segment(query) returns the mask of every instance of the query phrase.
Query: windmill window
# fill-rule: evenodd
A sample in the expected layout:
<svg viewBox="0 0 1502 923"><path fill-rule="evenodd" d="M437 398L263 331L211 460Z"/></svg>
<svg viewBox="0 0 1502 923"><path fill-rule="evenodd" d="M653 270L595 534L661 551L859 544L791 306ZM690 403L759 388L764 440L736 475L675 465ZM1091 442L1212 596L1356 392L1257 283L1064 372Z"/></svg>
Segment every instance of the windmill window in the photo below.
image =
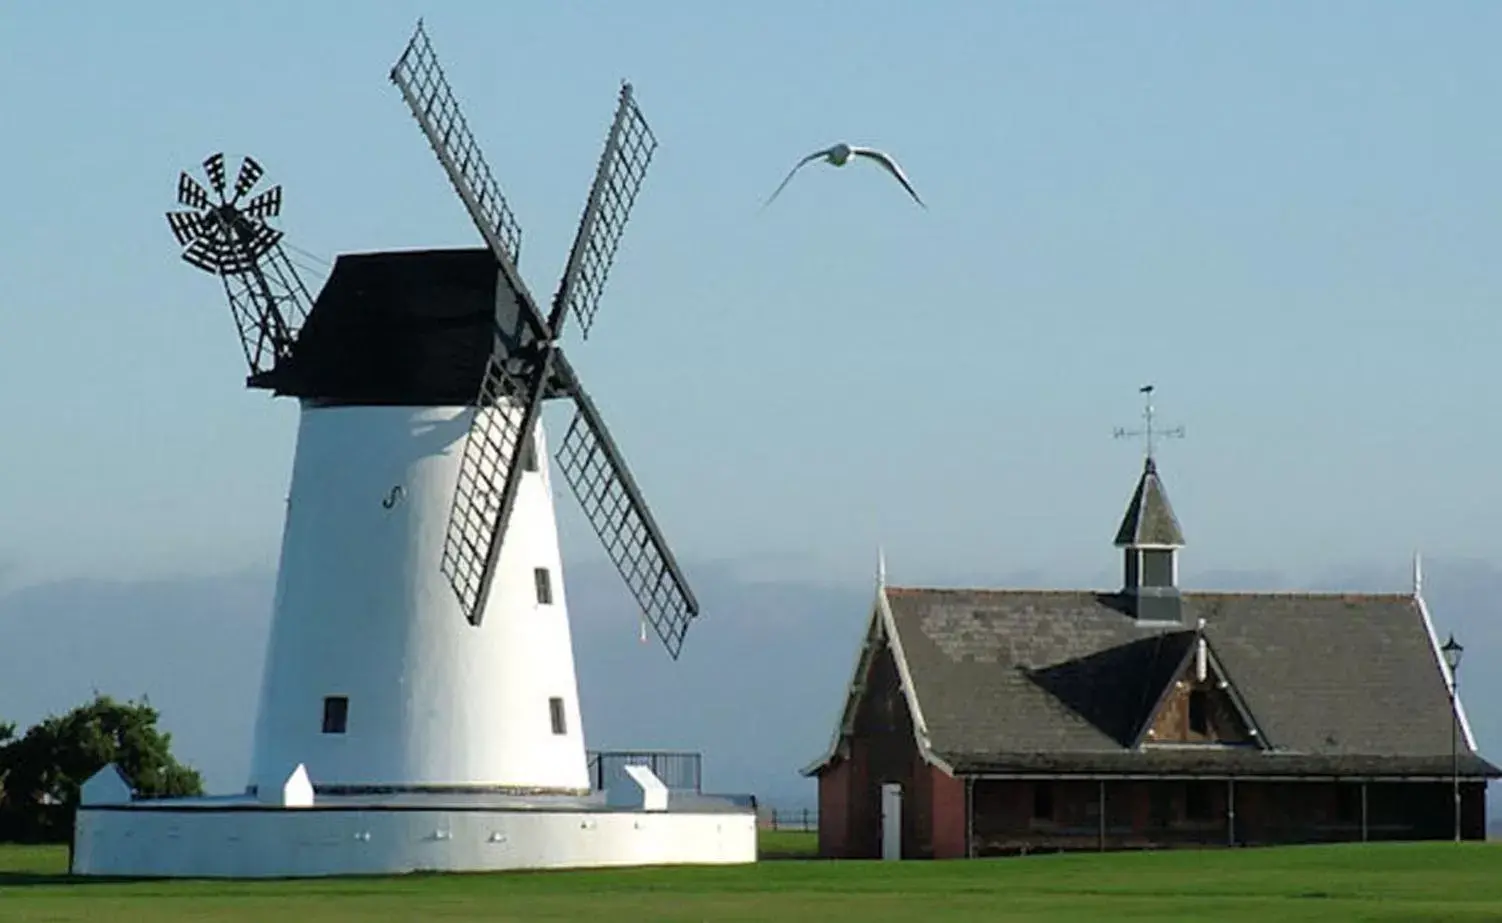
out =
<svg viewBox="0 0 1502 923"><path fill-rule="evenodd" d="M1035 782L1033 786L1033 818L1039 820L1052 820L1054 816L1054 808L1053 789L1051 784L1046 782Z"/></svg>
<svg viewBox="0 0 1502 923"><path fill-rule="evenodd" d="M550 697L549 704L552 732L556 735L566 734L566 719L563 699L559 697Z"/></svg>
<svg viewBox="0 0 1502 923"><path fill-rule="evenodd" d="M550 571L546 568L534 568L534 574L537 603L541 605L550 605L553 601L553 596L551 588Z"/></svg>
<svg viewBox="0 0 1502 923"><path fill-rule="evenodd" d="M1208 735L1209 731L1208 716L1208 694L1203 690L1194 690L1189 693L1188 706L1188 718L1189 728L1192 733L1199 735Z"/></svg>
<svg viewBox="0 0 1502 923"><path fill-rule="evenodd" d="M520 450L522 467L524 471L535 472L539 470L539 466L536 447L535 435L529 435L523 442Z"/></svg>
<svg viewBox="0 0 1502 923"><path fill-rule="evenodd" d="M323 699L323 712L322 731L326 734L345 734L347 725L348 701L347 696L328 696Z"/></svg>

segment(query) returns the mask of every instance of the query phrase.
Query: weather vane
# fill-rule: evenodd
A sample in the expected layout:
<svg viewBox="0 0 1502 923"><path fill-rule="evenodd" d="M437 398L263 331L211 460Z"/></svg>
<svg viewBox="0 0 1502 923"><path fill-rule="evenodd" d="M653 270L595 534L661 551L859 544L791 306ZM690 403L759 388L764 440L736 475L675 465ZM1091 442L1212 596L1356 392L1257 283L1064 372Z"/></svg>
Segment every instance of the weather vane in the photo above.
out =
<svg viewBox="0 0 1502 923"><path fill-rule="evenodd" d="M1145 440L1146 458L1151 461L1154 457L1155 440L1159 438L1183 438L1185 431L1182 425L1169 429L1159 429L1154 426L1154 408L1152 402L1152 395L1155 385L1149 384L1139 388L1139 393L1145 395L1145 408L1143 414L1145 425L1140 429L1115 428L1113 435L1116 438L1143 436Z"/></svg>

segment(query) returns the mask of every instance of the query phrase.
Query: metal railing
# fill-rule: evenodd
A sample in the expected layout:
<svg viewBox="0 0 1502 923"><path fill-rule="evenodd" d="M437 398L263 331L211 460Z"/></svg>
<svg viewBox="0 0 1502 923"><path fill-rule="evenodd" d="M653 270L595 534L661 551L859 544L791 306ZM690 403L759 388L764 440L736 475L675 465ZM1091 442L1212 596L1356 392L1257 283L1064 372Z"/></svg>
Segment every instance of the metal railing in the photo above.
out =
<svg viewBox="0 0 1502 923"><path fill-rule="evenodd" d="M598 791L604 790L623 774L625 765L646 765L671 792L702 793L702 757L698 752L678 751L588 751L587 756L588 770L593 788Z"/></svg>
<svg viewBox="0 0 1502 923"><path fill-rule="evenodd" d="M806 808L796 809L782 809L769 807L758 809L758 826L771 831L790 831L813 832L818 830L818 810Z"/></svg>

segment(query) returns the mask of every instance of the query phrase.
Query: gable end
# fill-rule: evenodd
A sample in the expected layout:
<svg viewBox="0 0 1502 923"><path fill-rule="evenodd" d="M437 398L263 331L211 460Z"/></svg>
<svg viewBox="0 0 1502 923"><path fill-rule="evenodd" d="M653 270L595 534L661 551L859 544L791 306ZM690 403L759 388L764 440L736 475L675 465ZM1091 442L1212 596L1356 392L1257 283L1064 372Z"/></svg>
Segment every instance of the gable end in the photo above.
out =
<svg viewBox="0 0 1502 923"><path fill-rule="evenodd" d="M922 760L945 769L949 767L930 750L920 709L883 587L879 589L865 638L830 747L823 756L799 771L802 776L816 776L838 759L849 758L851 738L860 733L886 733L887 725L900 726L911 739Z"/></svg>
<svg viewBox="0 0 1502 923"><path fill-rule="evenodd" d="M1198 746L1237 746L1267 749L1269 745L1241 695L1216 657L1208 638L1203 632L1198 632L1145 717L1133 743L1135 748L1169 745Z"/></svg>

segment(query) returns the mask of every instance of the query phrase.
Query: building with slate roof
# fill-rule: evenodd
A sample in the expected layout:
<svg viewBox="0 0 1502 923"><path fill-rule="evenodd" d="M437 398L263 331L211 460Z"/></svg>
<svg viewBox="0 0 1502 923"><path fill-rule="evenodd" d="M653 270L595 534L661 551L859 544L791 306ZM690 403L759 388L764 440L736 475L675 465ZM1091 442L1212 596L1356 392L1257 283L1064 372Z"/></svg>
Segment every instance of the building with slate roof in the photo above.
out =
<svg viewBox="0 0 1502 923"><path fill-rule="evenodd" d="M964 857L1066 849L1118 849L1453 837L1459 789L1461 835L1485 838L1485 785L1502 772L1479 755L1462 707L1451 707L1451 681L1418 582L1408 594L1229 593L1180 590L1177 555L1185 539L1150 454L1114 541L1123 554L1121 587L1111 591L982 590L890 586L880 579L868 627L829 751L803 772L819 781L819 852L830 857Z"/></svg>

